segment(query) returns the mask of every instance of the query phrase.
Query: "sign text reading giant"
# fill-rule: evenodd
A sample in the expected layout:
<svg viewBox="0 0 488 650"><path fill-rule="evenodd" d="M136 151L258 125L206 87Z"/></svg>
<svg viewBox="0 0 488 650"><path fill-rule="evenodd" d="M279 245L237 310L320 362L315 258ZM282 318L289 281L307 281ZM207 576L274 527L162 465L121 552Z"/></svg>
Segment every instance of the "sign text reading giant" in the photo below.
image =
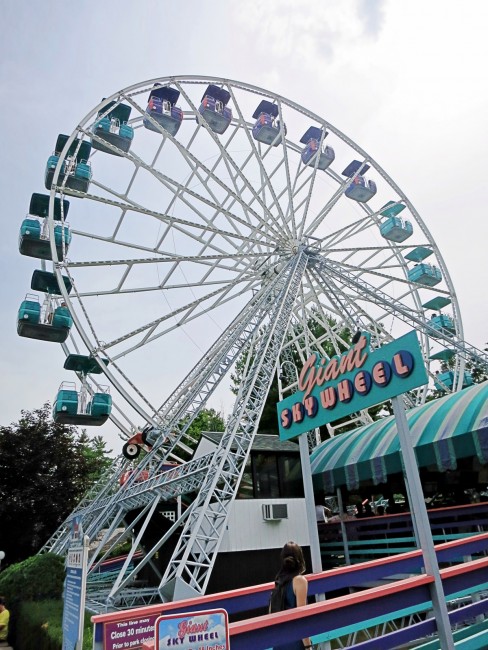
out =
<svg viewBox="0 0 488 650"><path fill-rule="evenodd" d="M303 367L299 377L298 391L277 404L280 434L280 439L289 439L316 427L339 419L354 412L364 409L425 384L428 380L418 340L415 331L410 333L372 352L368 334L362 334L357 343L341 356L324 359L315 354L311 355Z"/></svg>

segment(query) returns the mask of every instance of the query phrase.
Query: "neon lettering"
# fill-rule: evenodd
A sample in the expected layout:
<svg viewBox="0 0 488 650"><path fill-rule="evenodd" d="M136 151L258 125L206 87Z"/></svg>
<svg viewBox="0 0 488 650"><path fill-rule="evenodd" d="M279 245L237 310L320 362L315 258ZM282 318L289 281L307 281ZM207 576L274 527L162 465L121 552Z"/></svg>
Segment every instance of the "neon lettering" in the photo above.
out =
<svg viewBox="0 0 488 650"><path fill-rule="evenodd" d="M298 383L298 387L300 391L305 391L304 398L308 396L312 390L315 384L315 378L316 370L315 372L316 355L313 353L305 363L300 374Z"/></svg>
<svg viewBox="0 0 488 650"><path fill-rule="evenodd" d="M325 409L332 409L336 406L337 398L336 391L334 387L328 387L322 391L321 390L320 396L322 407Z"/></svg>
<svg viewBox="0 0 488 650"><path fill-rule="evenodd" d="M379 386L386 386L389 382L391 378L391 368L388 362L384 361L379 361L374 365L372 369L372 373L373 381Z"/></svg>
<svg viewBox="0 0 488 650"><path fill-rule="evenodd" d="M367 371L360 371L354 378L354 387L357 393L361 395L367 395L371 389L372 383L371 374Z"/></svg>
<svg viewBox="0 0 488 650"><path fill-rule="evenodd" d="M305 399L304 404L307 416L311 418L315 417L318 411L318 402L317 398L313 396L309 396L309 397Z"/></svg>
<svg viewBox="0 0 488 650"><path fill-rule="evenodd" d="M353 391L354 391L352 382L347 379L343 379L345 380L340 381L337 387L337 392L339 401L346 403L352 399L353 395Z"/></svg>
<svg viewBox="0 0 488 650"><path fill-rule="evenodd" d="M393 370L397 376L402 377L406 377L410 375L413 370L414 366L414 361L413 357L409 351L402 350L393 356Z"/></svg>
<svg viewBox="0 0 488 650"><path fill-rule="evenodd" d="M292 423L291 414L291 413L290 409L283 409L283 410L280 415L282 427L286 429L290 427Z"/></svg>
<svg viewBox="0 0 488 650"><path fill-rule="evenodd" d="M292 411L292 415L293 423L298 423L304 420L304 412L305 410L303 404L300 402L293 404Z"/></svg>

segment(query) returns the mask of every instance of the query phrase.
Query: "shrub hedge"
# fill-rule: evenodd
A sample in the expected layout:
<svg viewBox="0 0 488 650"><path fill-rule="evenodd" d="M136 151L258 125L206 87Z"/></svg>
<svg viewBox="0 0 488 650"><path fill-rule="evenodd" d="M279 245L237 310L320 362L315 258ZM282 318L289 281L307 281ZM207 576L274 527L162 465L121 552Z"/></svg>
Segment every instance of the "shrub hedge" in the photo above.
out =
<svg viewBox="0 0 488 650"><path fill-rule="evenodd" d="M9 629L9 640L16 650L62 650L62 620L63 606L62 597L65 574L64 559L53 554L35 555L22 562L10 566L0 573L0 594L6 598L8 608L11 614ZM85 625L83 650L92 648L92 626L88 612L85 617Z"/></svg>

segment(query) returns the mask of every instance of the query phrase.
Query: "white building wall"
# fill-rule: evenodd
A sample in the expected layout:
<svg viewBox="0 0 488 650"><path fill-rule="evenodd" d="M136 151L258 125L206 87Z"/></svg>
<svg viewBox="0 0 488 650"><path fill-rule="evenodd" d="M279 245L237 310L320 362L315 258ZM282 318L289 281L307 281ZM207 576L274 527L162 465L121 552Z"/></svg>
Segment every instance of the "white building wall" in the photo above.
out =
<svg viewBox="0 0 488 650"><path fill-rule="evenodd" d="M215 451L218 447L214 443L202 436L196 449L194 454L193 459L197 459L203 456Z"/></svg>
<svg viewBox="0 0 488 650"><path fill-rule="evenodd" d="M229 517L220 552L282 548L286 542L293 541L303 546L309 546L309 540L305 504L305 499L284 499L249 499L235 500L230 510ZM282 504L286 503L288 507L288 519L273 521L267 521L263 520L262 504Z"/></svg>

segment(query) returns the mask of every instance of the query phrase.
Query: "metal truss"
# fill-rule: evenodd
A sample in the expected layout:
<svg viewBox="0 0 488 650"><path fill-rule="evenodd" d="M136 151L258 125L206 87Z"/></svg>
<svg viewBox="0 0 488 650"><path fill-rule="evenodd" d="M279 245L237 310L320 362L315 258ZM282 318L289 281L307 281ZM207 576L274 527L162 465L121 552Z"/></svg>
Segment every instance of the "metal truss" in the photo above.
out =
<svg viewBox="0 0 488 650"><path fill-rule="evenodd" d="M224 533L230 505L234 499L267 396L273 373L276 368L288 325L307 263L307 257L302 250L289 265L290 276L279 296L270 306L269 323L256 348L248 372L242 381L234 409L215 455L212 471L208 474L193 505L188 519L160 586L160 595L166 599L180 599L204 593L206 589Z"/></svg>
<svg viewBox="0 0 488 650"><path fill-rule="evenodd" d="M316 255L310 264L311 271L316 272L323 281L327 281L329 275L337 277L365 300L379 304L388 312L412 326L422 334L426 334L438 341L442 341L445 346L456 349L466 360L471 360L484 368L488 370L488 355L474 346L454 336L443 330L439 331L433 327L415 311L407 308L405 304L375 287L359 277L348 267L324 257Z"/></svg>

